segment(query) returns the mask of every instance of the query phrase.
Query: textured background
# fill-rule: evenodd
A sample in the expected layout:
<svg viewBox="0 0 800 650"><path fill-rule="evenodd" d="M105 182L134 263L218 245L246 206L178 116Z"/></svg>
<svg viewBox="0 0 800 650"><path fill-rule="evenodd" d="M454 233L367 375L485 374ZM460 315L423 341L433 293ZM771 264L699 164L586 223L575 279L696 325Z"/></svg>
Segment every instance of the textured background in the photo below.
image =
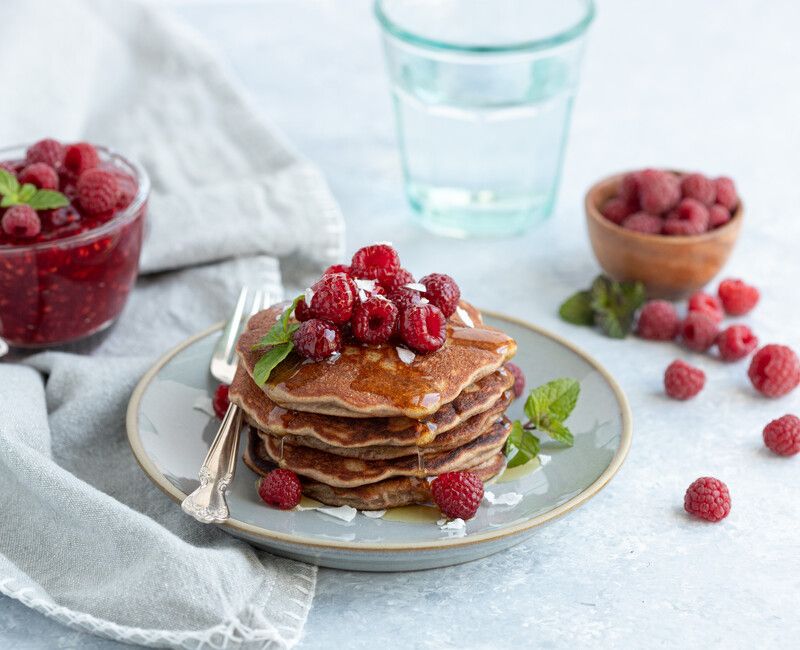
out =
<svg viewBox="0 0 800 650"><path fill-rule="evenodd" d="M800 6L793 2L682 0L669 3L602 0L590 36L555 218L540 228L513 240L454 242L430 238L408 222L380 45L367 0L339 1L281 0L260 2L191 2L172 5L176 13L207 35L265 112L300 150L322 167L348 220L348 251L373 240L393 240L411 271L421 274L439 269L455 276L472 302L526 318L569 337L607 365L628 393L635 418L633 449L619 476L587 505L509 552L461 567L413 574L373 575L323 570L301 648L600 647L790 647L799 635L800 549L798 490L800 459L776 459L762 448L759 431L769 419L800 410L800 390L776 402L757 398L746 380L744 363L731 366L685 353L671 345L611 341L591 331L564 325L554 315L560 299L591 280L597 270L583 229L582 193L595 179L612 171L648 165L695 169L734 176L747 207L743 238L723 274L744 276L764 289L758 312L746 318L764 342L784 342L800 350L800 308L797 301L800 186L796 178L800 156L800 86L796 67L800 48L795 36ZM109 648L122 646L67 630L7 599L0 599L0 648ZM716 526L688 520L681 510L683 490L697 475L714 474L727 482L733 495L733 514ZM703 365L708 375L707 389L690 404L673 403L661 396L662 369L678 355Z"/></svg>

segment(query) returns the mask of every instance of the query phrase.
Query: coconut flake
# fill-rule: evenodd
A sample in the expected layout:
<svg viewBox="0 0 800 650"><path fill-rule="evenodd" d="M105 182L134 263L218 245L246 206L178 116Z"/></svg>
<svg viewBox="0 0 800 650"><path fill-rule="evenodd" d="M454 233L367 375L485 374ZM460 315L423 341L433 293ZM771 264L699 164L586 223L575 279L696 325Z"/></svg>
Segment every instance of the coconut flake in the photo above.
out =
<svg viewBox="0 0 800 650"><path fill-rule="evenodd" d="M382 518L385 514L387 510L380 510L376 511L361 511L361 514L369 518L374 519Z"/></svg>
<svg viewBox="0 0 800 650"><path fill-rule="evenodd" d="M540 466L543 466L547 464L551 461L551 456L539 453L538 457L540 462Z"/></svg>
<svg viewBox="0 0 800 650"><path fill-rule="evenodd" d="M376 287L377 281L373 279L355 279L356 286L360 289L369 292L373 292Z"/></svg>
<svg viewBox="0 0 800 650"><path fill-rule="evenodd" d="M458 536L463 536L466 532L466 524L464 520L460 518L457 518L452 520L442 519L438 520L436 523L440 530L445 531L451 531L457 533Z"/></svg>
<svg viewBox="0 0 800 650"><path fill-rule="evenodd" d="M297 508L300 511L314 510L316 511L346 522L351 522L356 516L358 511L353 507L346 505L336 507L324 506L317 506L307 507L298 505Z"/></svg>
<svg viewBox="0 0 800 650"><path fill-rule="evenodd" d="M310 287L307 287L304 291L304 299L306 306L310 307L312 300L313 300L314 292Z"/></svg>
<svg viewBox="0 0 800 650"><path fill-rule="evenodd" d="M475 326L473 321L469 314L465 309L460 306L456 306L456 312L461 320L467 327L474 328Z"/></svg>
<svg viewBox="0 0 800 650"><path fill-rule="evenodd" d="M417 291L422 293L426 292L427 288L424 284L416 282L411 282L413 283L408 283L402 286L405 288Z"/></svg>
<svg viewBox="0 0 800 650"><path fill-rule="evenodd" d="M484 491L484 498L490 505L501 505L514 506L521 502L523 495L515 492L510 492L502 494L498 496L490 491Z"/></svg>
<svg viewBox="0 0 800 650"><path fill-rule="evenodd" d="M398 356L403 363L410 365L414 360L416 356L414 352L406 348L397 346L396 349Z"/></svg>
<svg viewBox="0 0 800 650"><path fill-rule="evenodd" d="M216 416L213 406L213 402L211 398L206 396L198 396L193 404L192 408L207 414L210 416Z"/></svg>

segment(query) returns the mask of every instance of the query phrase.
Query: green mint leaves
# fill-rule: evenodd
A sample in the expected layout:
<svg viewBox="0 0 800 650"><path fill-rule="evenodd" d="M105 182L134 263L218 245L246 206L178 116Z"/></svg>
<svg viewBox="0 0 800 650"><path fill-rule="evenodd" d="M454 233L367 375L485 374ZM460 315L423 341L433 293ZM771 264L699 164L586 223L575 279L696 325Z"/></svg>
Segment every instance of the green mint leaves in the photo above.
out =
<svg viewBox="0 0 800 650"><path fill-rule="evenodd" d="M42 210L53 209L69 205L69 201L66 196L59 192L52 190L44 190L38 189L32 184L28 183L21 185L15 176L4 169L0 169L0 193L3 197L0 201L0 207L9 207L15 205L26 204L36 210Z"/></svg>
<svg viewBox="0 0 800 650"><path fill-rule="evenodd" d="M594 281L588 290L580 291L572 295L560 306L559 314L562 319L575 325L596 325L608 336L614 338L624 338L632 329L635 313L647 299L644 285L640 282L616 282L601 274Z"/></svg>
<svg viewBox="0 0 800 650"><path fill-rule="evenodd" d="M273 369L286 358L294 347L293 335L300 325L296 323L289 324L289 320L299 301L303 299L303 295L299 295L291 304L267 333L254 345L252 349L270 348L257 362L254 369L254 380L258 386L263 386L268 379Z"/></svg>
<svg viewBox="0 0 800 650"><path fill-rule="evenodd" d="M572 446L574 442L573 434L564 423L576 406L580 391L580 385L577 380L568 378L557 379L531 390L523 408L530 421L523 425L520 421L514 421L504 452L509 459L507 466L511 468L525 464L537 456L540 450L540 441L532 430L542 431L555 440L568 446Z"/></svg>

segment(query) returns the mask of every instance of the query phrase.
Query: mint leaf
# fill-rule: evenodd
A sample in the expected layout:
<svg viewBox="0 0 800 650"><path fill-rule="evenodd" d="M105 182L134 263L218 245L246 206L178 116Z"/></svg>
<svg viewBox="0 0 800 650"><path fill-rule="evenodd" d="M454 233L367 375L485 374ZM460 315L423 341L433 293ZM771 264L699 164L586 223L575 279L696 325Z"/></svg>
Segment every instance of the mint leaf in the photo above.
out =
<svg viewBox="0 0 800 650"><path fill-rule="evenodd" d="M525 464L537 456L540 449L540 443L538 438L532 433L524 429L520 421L516 420L512 425L512 430L505 444L504 453L509 459L507 463L507 467L512 468Z"/></svg>
<svg viewBox="0 0 800 650"><path fill-rule="evenodd" d="M0 201L0 207L8 207L19 204L17 200L16 195L9 195L11 194L2 196L4 197Z"/></svg>
<svg viewBox="0 0 800 650"><path fill-rule="evenodd" d="M590 291L579 291L568 298L559 308L559 314L561 318L567 322L577 325L592 325L594 322L594 313L592 307L592 299Z"/></svg>
<svg viewBox="0 0 800 650"><path fill-rule="evenodd" d="M292 342L287 342L273 347L264 354L254 367L253 378L256 384L261 387L265 384L274 368L285 359L294 347Z"/></svg>
<svg viewBox="0 0 800 650"><path fill-rule="evenodd" d="M549 382L532 390L529 395L525 405L525 412L535 426L539 429L543 419L547 418L563 422L570 414L576 405L580 390L580 385L577 380L568 378L560 378Z"/></svg>
<svg viewBox="0 0 800 650"><path fill-rule="evenodd" d="M591 289L591 305L594 312L595 323L609 336L613 338L624 338L632 328L636 311L644 302L646 297L644 285L639 282L614 282L604 276L598 276L593 283Z"/></svg>
<svg viewBox="0 0 800 650"><path fill-rule="evenodd" d="M0 194L3 194L4 199L16 197L19 190L19 183L14 175L4 169L0 169Z"/></svg>
<svg viewBox="0 0 800 650"><path fill-rule="evenodd" d="M22 203L26 203L36 194L37 190L36 186L30 183L25 183L27 184L22 185L17 195L18 200Z"/></svg>
<svg viewBox="0 0 800 650"><path fill-rule="evenodd" d="M282 315L280 322L281 322L284 332L288 332L288 326L289 320L291 316L294 312L296 307L299 302L304 299L304 295L301 294L294 299L289 308L286 309Z"/></svg>
<svg viewBox="0 0 800 650"><path fill-rule="evenodd" d="M265 335L257 343L253 345L252 349L257 349L280 344L292 341L292 335L299 327L298 323L289 324L289 320L296 307L298 302L303 299L302 295L294 299L290 306L284 311L278 320Z"/></svg>
<svg viewBox="0 0 800 650"><path fill-rule="evenodd" d="M573 446L574 442L574 437L568 427L557 421L553 420L547 422L545 427L542 427L542 431L546 432L551 438L568 446Z"/></svg>
<svg viewBox="0 0 800 650"><path fill-rule="evenodd" d="M51 190L40 190L36 191L30 198L24 201L26 203L36 210L44 210L60 208L69 205L69 200L65 195L59 192Z"/></svg>

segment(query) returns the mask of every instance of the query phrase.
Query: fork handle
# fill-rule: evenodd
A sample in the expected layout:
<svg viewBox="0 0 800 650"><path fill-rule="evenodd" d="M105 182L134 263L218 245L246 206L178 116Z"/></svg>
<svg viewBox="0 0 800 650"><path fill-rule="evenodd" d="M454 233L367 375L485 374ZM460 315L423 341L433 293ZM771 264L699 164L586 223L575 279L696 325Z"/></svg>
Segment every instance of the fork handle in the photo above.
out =
<svg viewBox="0 0 800 650"><path fill-rule="evenodd" d="M181 506L184 511L202 523L221 523L229 519L229 511L226 499L227 488L233 480L236 464L240 431L242 420L242 411L236 404L230 404L217 434L213 441L199 472L200 486L183 500Z"/></svg>

